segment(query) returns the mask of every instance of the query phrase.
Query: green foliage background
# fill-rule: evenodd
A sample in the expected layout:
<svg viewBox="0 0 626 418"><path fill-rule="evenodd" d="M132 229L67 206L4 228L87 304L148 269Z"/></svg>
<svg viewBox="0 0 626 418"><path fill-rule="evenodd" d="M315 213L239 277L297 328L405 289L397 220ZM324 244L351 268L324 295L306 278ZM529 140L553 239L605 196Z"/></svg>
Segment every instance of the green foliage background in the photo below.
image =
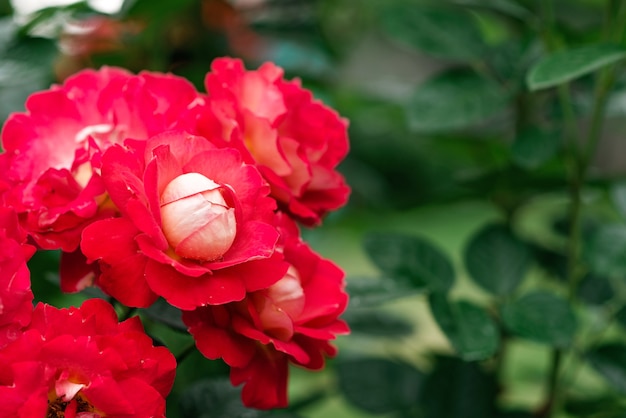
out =
<svg viewBox="0 0 626 418"><path fill-rule="evenodd" d="M311 246L346 269L352 302L345 316L354 333L337 341L341 353L321 374L292 369L291 407L284 411L260 412L243 408L221 362L210 362L198 354L175 313L160 304L140 313L147 330L178 355L190 353L179 366L175 388L168 402L169 417L339 416L344 417L569 417L626 418L626 151L625 0L267 0L250 5L222 0L127 0L114 21L140 23L140 32L123 32L116 48L75 57L59 52L63 20L95 15L86 3L41 10L36 15L16 20L8 2L0 5L0 119L22 108L27 95L85 66L117 65L134 70L170 71L188 78L199 88L213 58L224 55L243 56L249 68L271 59L350 121L351 152L341 168L353 190L350 205L327 218L322 228L302 231ZM58 253L40 253L30 262L36 298L60 307L97 294L61 295L57 284Z"/></svg>

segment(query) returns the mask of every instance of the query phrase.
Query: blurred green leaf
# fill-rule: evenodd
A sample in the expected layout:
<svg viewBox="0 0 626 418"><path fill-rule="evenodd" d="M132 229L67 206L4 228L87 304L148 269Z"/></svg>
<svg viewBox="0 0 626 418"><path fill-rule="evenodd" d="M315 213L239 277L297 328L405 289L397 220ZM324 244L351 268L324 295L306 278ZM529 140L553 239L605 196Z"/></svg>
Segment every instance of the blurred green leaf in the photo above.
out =
<svg viewBox="0 0 626 418"><path fill-rule="evenodd" d="M615 396L603 395L597 396L597 395L592 398L582 399L578 399L574 398L566 400L564 408L567 413L577 417L586 418L593 416L599 411L602 411L602 418L626 418L626 406L623 399L621 400Z"/></svg>
<svg viewBox="0 0 626 418"><path fill-rule="evenodd" d="M610 282L607 278L600 276L596 276L588 274L581 281L578 286L578 295L581 300L591 305L601 305L613 298L614 290Z"/></svg>
<svg viewBox="0 0 626 418"><path fill-rule="evenodd" d="M511 332L520 337L562 348L567 347L573 339L577 326L576 318L571 307L566 300L551 293L540 291L534 291L508 303L502 307L502 319L505 325Z"/></svg>
<svg viewBox="0 0 626 418"><path fill-rule="evenodd" d="M199 381L187 387L185 391L180 398L180 404L182 417L187 418L254 418L262 416L262 412L257 410L246 408L243 404L240 397L241 389L233 387L228 378L220 378L218 379L207 379Z"/></svg>
<svg viewBox="0 0 626 418"><path fill-rule="evenodd" d="M349 325L352 333L360 333L374 336L392 338L398 338L410 335L413 331L413 324L409 322L406 318L391 313L378 310L374 311L370 310L355 310L350 308L344 313L342 317Z"/></svg>
<svg viewBox="0 0 626 418"><path fill-rule="evenodd" d="M451 70L437 75L417 87L407 106L407 116L409 125L414 131L421 132L451 131L472 126L484 121L502 111L507 107L508 95L498 84L475 73L465 70Z"/></svg>
<svg viewBox="0 0 626 418"><path fill-rule="evenodd" d="M423 383L423 375L411 365L380 358L365 358L340 361L335 364L339 379L339 387L348 402L365 411L376 414L395 412L408 409L415 405Z"/></svg>
<svg viewBox="0 0 626 418"><path fill-rule="evenodd" d="M609 277L622 276L624 271L626 271L626 225L617 224L599 226L585 242L584 253L585 258L589 264L591 271L597 275Z"/></svg>
<svg viewBox="0 0 626 418"><path fill-rule="evenodd" d="M538 90L562 84L616 62L626 57L626 49L618 45L604 44L594 44L572 49L559 51L545 57L535 64L530 70L527 76L527 84L530 90Z"/></svg>
<svg viewBox="0 0 626 418"><path fill-rule="evenodd" d="M452 0L453 3L461 6L472 7L490 10L498 12L508 16L510 16L522 19L532 18L530 11L519 4L510 0Z"/></svg>
<svg viewBox="0 0 626 418"><path fill-rule="evenodd" d="M470 240L465 250L464 261L471 278L484 289L496 295L505 295L514 291L523 280L531 264L532 254L528 246L511 233L509 229L503 225L491 224L478 231Z"/></svg>
<svg viewBox="0 0 626 418"><path fill-rule="evenodd" d="M480 307L466 301L448 302L444 295L432 294L429 299L431 310L436 321L462 359L469 361L486 359L494 355L499 346L499 337L497 328L492 318Z"/></svg>
<svg viewBox="0 0 626 418"><path fill-rule="evenodd" d="M560 136L554 132L541 130L536 127L532 127L520 132L511 148L512 158L515 163L521 167L528 169L533 169L539 167L550 159L555 156L560 146Z"/></svg>
<svg viewBox="0 0 626 418"><path fill-rule="evenodd" d="M626 218L626 182L616 182L611 186L610 191L610 195L613 203L616 208L622 217Z"/></svg>
<svg viewBox="0 0 626 418"><path fill-rule="evenodd" d="M52 63L57 53L56 47L53 40L40 38L18 37L6 48L5 52L0 52L0 98L0 120L4 120L11 112L23 110L25 101L29 95L35 91L49 87L52 80Z"/></svg>
<svg viewBox="0 0 626 418"><path fill-rule="evenodd" d="M398 282L398 281L388 277L379 278L361 277L350 277L347 281L346 291L350 296L350 307L354 309L363 307L367 308L379 305L383 303L412 295L417 293L416 289Z"/></svg>
<svg viewBox="0 0 626 418"><path fill-rule="evenodd" d="M626 306L622 306L617 312L615 315L615 318L622 327L626 328Z"/></svg>
<svg viewBox="0 0 626 418"><path fill-rule="evenodd" d="M446 255L433 244L422 238L394 233L369 233L364 242L365 250L376 266L384 272L394 277L406 278L414 285L419 288L425 288L432 291L444 292L450 289L455 279L455 275L452 264Z"/></svg>
<svg viewBox="0 0 626 418"><path fill-rule="evenodd" d="M589 352L587 356L588 360L595 370L599 372L614 387L623 394L626 394L626 345L617 342L613 343L609 343L596 347Z"/></svg>
<svg viewBox="0 0 626 418"><path fill-rule="evenodd" d="M437 57L455 60L471 60L482 55L486 49L475 20L469 12L459 8L446 7L405 2L386 2L381 14L383 29L393 38L413 47L418 50Z"/></svg>
<svg viewBox="0 0 626 418"><path fill-rule="evenodd" d="M419 403L423 410L423 418L482 418L494 416L495 408L494 401L497 389L493 377L484 372L478 363L472 362L465 362L456 358L444 357L438 357L433 371L428 375L422 391Z"/></svg>
<svg viewBox="0 0 626 418"><path fill-rule="evenodd" d="M180 309L176 308L168 303L164 299L160 298L149 307L141 311L146 314L152 320L166 325L173 329L187 333L187 327L182 320Z"/></svg>

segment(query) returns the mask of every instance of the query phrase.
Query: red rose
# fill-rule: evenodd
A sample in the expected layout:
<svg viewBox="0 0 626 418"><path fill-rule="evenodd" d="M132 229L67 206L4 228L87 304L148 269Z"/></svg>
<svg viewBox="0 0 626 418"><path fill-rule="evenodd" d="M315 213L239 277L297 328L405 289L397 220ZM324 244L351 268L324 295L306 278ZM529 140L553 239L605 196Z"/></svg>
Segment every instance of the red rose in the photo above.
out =
<svg viewBox="0 0 626 418"><path fill-rule="evenodd" d="M0 416L25 418L42 417L137 417L164 417L165 399L172 387L175 374L176 362L172 354L164 347L153 347L152 341L144 332L138 316L120 323L111 305L99 298L85 301L80 308L58 309L48 305L40 304L35 308L31 323L19 338L0 351Z"/></svg>
<svg viewBox="0 0 626 418"><path fill-rule="evenodd" d="M198 348L206 357L212 359L223 358L231 367L231 382L236 385L244 383L242 398L247 406L265 409L287 406L287 379L289 362L309 369L318 370L324 367L325 356L334 356L337 350L329 343L336 335L349 332L346 324L337 318L346 308L348 297L344 291L343 272L332 263L319 257L298 236L297 227L287 217L279 215L282 248L290 267L284 277L267 289L252 292L244 301L218 306L207 306L183 313L183 318L195 340Z"/></svg>
<svg viewBox="0 0 626 418"><path fill-rule="evenodd" d="M7 208L0 208L0 348L19 336L20 330L30 322L33 306L32 308L33 295L30 288L30 273L26 263L36 250L33 246L25 244L26 238L25 232L19 228L15 212Z"/></svg>
<svg viewBox="0 0 626 418"><path fill-rule="evenodd" d="M152 304L159 295L176 307L187 310L210 304L220 304L243 299L248 292L266 288L281 278L288 267L275 248L279 235L272 223L275 203L268 195L269 188L254 166L243 163L238 152L233 149L218 149L204 138L179 132L168 132L146 141L127 141L125 146L112 146L102 157L102 177L111 198L123 217L99 221L84 229L81 249L90 261L99 261L101 274L97 281L103 290L128 306L146 307Z"/></svg>
<svg viewBox="0 0 626 418"><path fill-rule="evenodd" d="M95 219L111 216L114 210L107 198L99 173L101 153L112 144L121 143L125 138L145 139L166 129L195 125L193 113L196 104L203 101L192 85L185 79L171 75L144 72L135 76L125 70L105 67L99 70L85 70L48 90L32 94L26 102L26 112L12 114L5 123L2 132L2 145L4 152L0 157L0 188L5 190L3 195L4 205L16 208L22 224L38 245L45 249L61 249L70 253L78 248L82 228Z"/></svg>
<svg viewBox="0 0 626 418"><path fill-rule="evenodd" d="M299 80L289 81L283 80L283 70L271 63L265 64L255 71L246 71L239 59L222 58L214 61L211 72L206 75L205 83L210 99L199 121L200 132L222 146L236 147L244 156L246 162L256 163L263 175L271 185L273 197L278 200L282 208L307 225L320 224L322 216L329 211L340 207L346 203L350 190L336 168L348 151L347 122L332 109L313 99L311 92L302 88Z"/></svg>

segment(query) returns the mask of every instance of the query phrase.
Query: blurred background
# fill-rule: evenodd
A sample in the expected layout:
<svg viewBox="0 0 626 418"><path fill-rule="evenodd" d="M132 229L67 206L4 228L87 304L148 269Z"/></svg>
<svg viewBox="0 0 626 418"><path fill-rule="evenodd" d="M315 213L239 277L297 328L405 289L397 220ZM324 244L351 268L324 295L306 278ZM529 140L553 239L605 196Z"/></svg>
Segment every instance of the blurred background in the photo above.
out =
<svg viewBox="0 0 626 418"><path fill-rule="evenodd" d="M497 395L502 417L532 416L522 412L541 403L545 370L551 348L534 342L518 341L509 348L502 372L512 383L504 392L474 363L460 361L438 327L419 289L388 278L370 258L378 249L367 243L372 234L394 232L422 237L450 256L455 270L452 295L483 303L488 296L468 280L463 255L468 239L487 222L505 221L545 256L538 261L549 267L558 264L559 223L567 207L567 167L560 155L562 147L553 121L562 117L553 94L530 94L524 84L527 70L544 52L540 0L135 0L0 0L0 121L11 112L23 110L25 98L35 90L44 89L83 68L116 65L135 71L148 70L170 72L188 78L199 90L213 58L226 55L242 58L250 70L269 60L285 68L286 78L300 77L304 86L350 121L351 152L340 167L353 191L348 206L328 216L321 228L303 231L304 238L320 253L345 269L353 302L345 316L354 332L338 340L340 354L323 373L311 373L293 369L290 390L293 413L303 417L367 417L371 416L494 417L492 399ZM239 399L228 390L213 400L196 386L195 398L183 395L201 377L224 374L224 368L194 355L181 366L167 416L257 416L227 403ZM620 79L609 101L606 133L590 170L592 181L600 185L623 174L624 142L618 140L625 126L626 86ZM597 38L602 30L604 0L554 0L556 26L568 43L582 43ZM583 78L573 91L574 107L584 117L589 108L590 81ZM60 305L73 303L47 283L33 283L36 297ZM606 385L597 375L582 370L581 390L604 396ZM598 212L608 212L605 195L592 189L585 197ZM34 274L49 275L52 270L43 255L33 262ZM175 347L183 347L185 342L162 331ZM543 275L535 265L534 277Z"/></svg>

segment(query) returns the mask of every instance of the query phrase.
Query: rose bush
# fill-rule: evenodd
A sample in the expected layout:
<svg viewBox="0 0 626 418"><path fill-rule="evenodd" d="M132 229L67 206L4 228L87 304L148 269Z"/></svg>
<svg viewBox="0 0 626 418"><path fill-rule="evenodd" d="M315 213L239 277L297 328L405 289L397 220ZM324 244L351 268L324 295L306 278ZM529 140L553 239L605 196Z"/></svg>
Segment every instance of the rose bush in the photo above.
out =
<svg viewBox="0 0 626 418"><path fill-rule="evenodd" d="M234 147L240 151L247 163L255 163L271 186L273 196L279 203L280 207L307 225L316 225L327 212L338 208L346 203L350 189L335 168L348 152L347 123L333 110L313 98L311 92L301 87L299 80L288 81L283 79L283 70L272 63L266 63L257 70L246 71L240 59L222 58L214 61L210 72L206 75L205 84L209 98L199 120L199 132L221 147Z"/></svg>
<svg viewBox="0 0 626 418"><path fill-rule="evenodd" d="M49 305L38 304L33 313L32 321L18 338L0 351L0 416L25 418L44 417L146 417L164 417L165 401L174 381L176 362L171 353L164 347L153 347L152 341L144 332L139 318L135 317L119 323L111 305L101 299L90 299L79 308L58 309Z"/></svg>
<svg viewBox="0 0 626 418"><path fill-rule="evenodd" d="M278 215L277 223L281 232L280 248L289 264L289 269L281 279L268 288L249 293L245 300L218 306L201 307L193 311L183 312L183 318L201 353L210 359L222 358L231 368L231 382L236 385L244 383L242 395L245 406L266 409L287 406L288 363L292 363L311 370L323 369L325 356L333 357L337 350L329 343L336 335L348 333L348 327L339 317L347 305L348 297L344 290L343 272L331 262L322 258L311 250L300 238L297 226L286 216Z"/></svg>
<svg viewBox="0 0 626 418"><path fill-rule="evenodd" d="M161 295L171 304L182 309L192 309L209 304L220 304L243 299L246 293L267 288L283 276L288 266L275 249L279 234L273 223L275 201L268 196L269 188L254 166L243 163L240 154L235 149L218 149L204 138L176 131L161 134L146 141L126 141L125 146L115 145L106 151L102 159L102 178L111 198L123 216L94 222L84 230L81 249L90 261L99 263L101 273L97 282L103 290L128 306L147 307Z"/></svg>

